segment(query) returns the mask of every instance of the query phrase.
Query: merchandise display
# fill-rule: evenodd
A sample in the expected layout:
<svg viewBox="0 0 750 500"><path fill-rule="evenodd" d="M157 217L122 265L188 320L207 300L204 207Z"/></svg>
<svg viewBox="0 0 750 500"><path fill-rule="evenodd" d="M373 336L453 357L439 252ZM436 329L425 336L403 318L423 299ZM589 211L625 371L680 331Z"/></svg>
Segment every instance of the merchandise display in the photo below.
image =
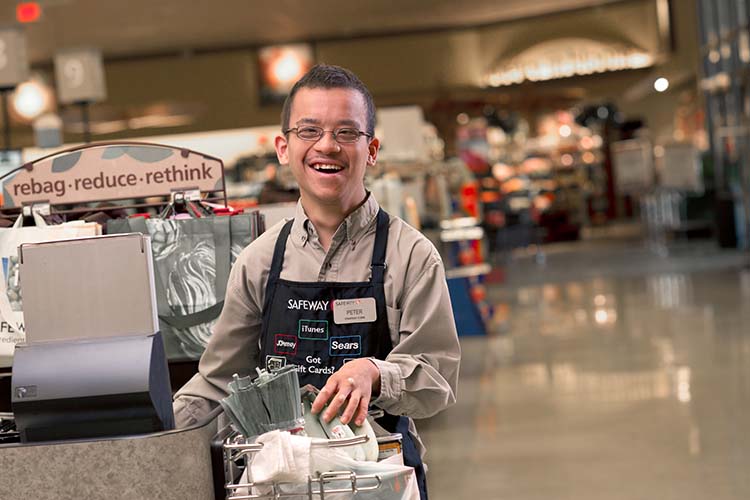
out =
<svg viewBox="0 0 750 500"><path fill-rule="evenodd" d="M221 312L230 268L242 249L261 233L261 221L257 214L240 214L229 216L215 216L208 210L197 219L192 213L186 218L156 218L134 217L107 221L107 234L138 232L150 235L154 258L157 301L162 331L165 337L168 355L171 360L198 359L203 351L211 333L210 328ZM199 201L190 204L201 206ZM175 204L171 203L168 208L175 208Z"/></svg>
<svg viewBox="0 0 750 500"><path fill-rule="evenodd" d="M743 0L728 0L724 2L712 2L703 0L698 2L700 43L698 55L702 71L700 83L705 105L706 125L709 135L712 170L707 178L716 197L717 213L715 219L720 244L724 247L732 247L750 250L750 138L747 132L747 125L750 120L750 109L747 104L748 87L747 68L750 61L750 38L747 31L748 3Z"/></svg>
<svg viewBox="0 0 750 500"><path fill-rule="evenodd" d="M36 234L38 239L52 239L47 227L68 230L63 237L102 234L98 224L75 221L48 227L41 213L62 221L82 217L97 220L106 225L106 234L137 232L150 235L154 262L158 311L168 357L173 361L198 360L210 335L210 326L220 314L231 264L243 248L264 230L262 217L254 212L244 214L226 205L223 163L219 159L198 153L163 145L127 142L122 144L110 143L73 148L38 159L12 172L3 181L3 190L11 195L3 198L6 209L29 203L38 225L28 230L19 227L20 217L12 229L3 229L8 242L8 257L12 259L17 244L35 240L20 233ZM11 263L4 266L8 297L16 298L11 277L15 269ZM107 201L111 204L92 211L85 204ZM7 329L15 331L21 326L16 318L8 318L15 327ZM11 315L0 310L4 317Z"/></svg>

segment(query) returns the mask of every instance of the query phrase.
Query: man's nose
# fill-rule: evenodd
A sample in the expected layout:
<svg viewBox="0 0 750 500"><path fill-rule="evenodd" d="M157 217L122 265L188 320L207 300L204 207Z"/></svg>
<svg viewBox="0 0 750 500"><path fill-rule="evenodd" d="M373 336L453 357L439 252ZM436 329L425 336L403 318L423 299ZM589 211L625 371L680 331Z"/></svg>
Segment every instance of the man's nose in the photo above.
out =
<svg viewBox="0 0 750 500"><path fill-rule="evenodd" d="M332 152L336 152L340 151L340 146L334 138L332 131L324 131L322 136L315 144L315 150L325 153Z"/></svg>

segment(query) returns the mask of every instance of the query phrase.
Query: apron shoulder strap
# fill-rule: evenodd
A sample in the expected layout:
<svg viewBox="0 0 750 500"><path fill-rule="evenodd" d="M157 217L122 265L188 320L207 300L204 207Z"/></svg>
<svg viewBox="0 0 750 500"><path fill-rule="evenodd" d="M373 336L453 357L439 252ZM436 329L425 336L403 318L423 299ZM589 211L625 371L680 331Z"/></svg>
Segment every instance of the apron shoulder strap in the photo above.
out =
<svg viewBox="0 0 750 500"><path fill-rule="evenodd" d="M294 220L295 219L290 219L283 227L279 234L275 245L273 257L269 275L269 283L278 279L279 279L283 264L286 245Z"/></svg>
<svg viewBox="0 0 750 500"><path fill-rule="evenodd" d="M371 266L372 274L371 281L375 283L383 283L384 280L386 264L385 259L387 246L389 222L389 216L382 208L378 210L376 226L376 233Z"/></svg>

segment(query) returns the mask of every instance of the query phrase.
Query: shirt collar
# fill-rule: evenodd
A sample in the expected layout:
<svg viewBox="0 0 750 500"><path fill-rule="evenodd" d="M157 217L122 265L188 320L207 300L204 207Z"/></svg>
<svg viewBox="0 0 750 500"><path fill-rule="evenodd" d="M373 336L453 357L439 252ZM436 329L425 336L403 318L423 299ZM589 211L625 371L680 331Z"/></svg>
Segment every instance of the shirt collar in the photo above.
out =
<svg viewBox="0 0 750 500"><path fill-rule="evenodd" d="M347 240L358 240L363 233L371 226L380 208L378 203L372 194L368 192L367 197L364 203L342 221L346 231ZM312 237L317 237L316 231L305 211L300 200L298 200L295 212L295 216L291 232L293 238L297 241L303 244Z"/></svg>

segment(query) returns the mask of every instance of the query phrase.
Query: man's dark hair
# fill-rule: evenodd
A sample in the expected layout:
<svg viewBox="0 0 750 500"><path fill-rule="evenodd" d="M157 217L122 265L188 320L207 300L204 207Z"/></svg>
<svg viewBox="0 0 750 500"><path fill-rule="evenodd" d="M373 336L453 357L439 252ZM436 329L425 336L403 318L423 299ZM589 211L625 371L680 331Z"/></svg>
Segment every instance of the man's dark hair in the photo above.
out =
<svg viewBox="0 0 750 500"><path fill-rule="evenodd" d="M282 131L288 130L292 104L297 91L303 88L314 88L330 89L339 88L356 90L361 94L365 102L367 115L366 132L373 136L376 123L375 105L371 94L362 81L352 72L344 68L334 65L318 64L311 68L292 88L283 105L281 117Z"/></svg>

